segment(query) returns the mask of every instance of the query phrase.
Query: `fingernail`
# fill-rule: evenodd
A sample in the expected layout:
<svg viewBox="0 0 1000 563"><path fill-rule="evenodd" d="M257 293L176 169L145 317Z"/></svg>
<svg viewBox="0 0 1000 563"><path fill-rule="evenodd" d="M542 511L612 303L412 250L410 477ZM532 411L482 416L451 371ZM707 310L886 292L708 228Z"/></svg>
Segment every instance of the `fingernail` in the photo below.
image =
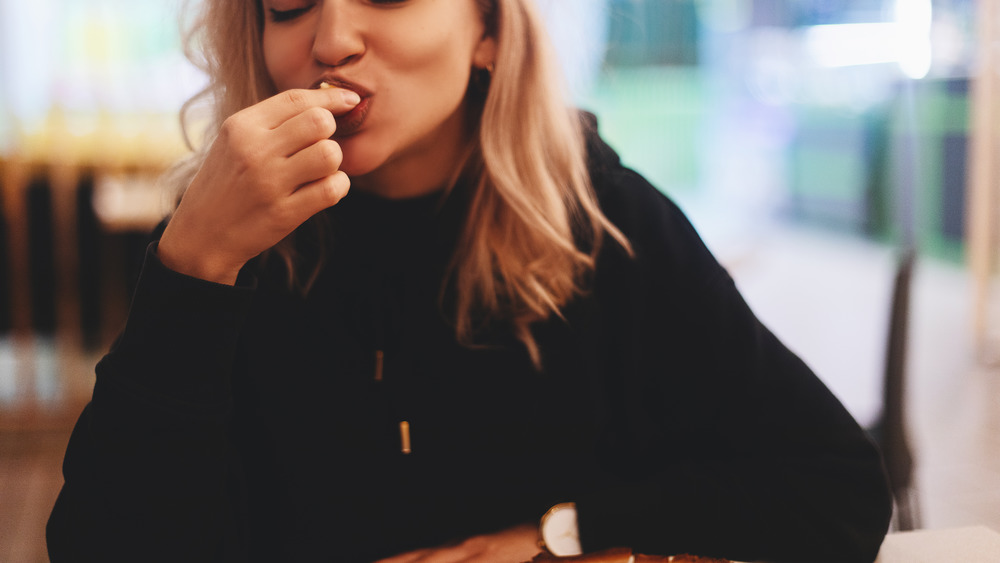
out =
<svg viewBox="0 0 1000 563"><path fill-rule="evenodd" d="M343 101L348 104L352 105L356 105L360 103L361 99L359 95L356 92L347 90L342 91Z"/></svg>

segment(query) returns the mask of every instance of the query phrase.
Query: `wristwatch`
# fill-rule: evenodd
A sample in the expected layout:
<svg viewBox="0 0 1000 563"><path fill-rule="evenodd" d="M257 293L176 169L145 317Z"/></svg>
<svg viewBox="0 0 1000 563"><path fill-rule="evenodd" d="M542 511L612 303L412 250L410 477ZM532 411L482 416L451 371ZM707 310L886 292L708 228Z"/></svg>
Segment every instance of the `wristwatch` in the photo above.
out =
<svg viewBox="0 0 1000 563"><path fill-rule="evenodd" d="M560 557L580 555L582 551L579 535L577 520L577 513L575 503L561 503L550 508L541 518L539 528L539 542L541 547L553 555Z"/></svg>

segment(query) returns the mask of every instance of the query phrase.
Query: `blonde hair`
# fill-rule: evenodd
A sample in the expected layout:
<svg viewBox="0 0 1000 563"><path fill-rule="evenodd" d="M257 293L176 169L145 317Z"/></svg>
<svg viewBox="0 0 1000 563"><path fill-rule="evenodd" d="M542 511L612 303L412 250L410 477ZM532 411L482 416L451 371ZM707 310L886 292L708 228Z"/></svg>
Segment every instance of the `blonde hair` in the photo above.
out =
<svg viewBox="0 0 1000 563"><path fill-rule="evenodd" d="M629 242L601 212L590 183L581 121L578 113L567 105L543 25L532 0L475 0L497 45L497 57L484 95L470 103L481 112L471 154L462 167L462 180L469 183L468 210L465 226L452 260L446 285L454 293L453 320L458 340L471 346L480 327L494 323L507 323L526 348L536 368L542 365L541 353L530 329L536 323L561 314L562 307L582 293L606 232L629 251ZM259 3L242 0L209 0L197 28L204 53L203 66L211 81L203 95L212 96L217 114L209 132L213 135L228 116L276 92L265 71L260 46L262 18ZM287 240L273 249L287 264L290 283L308 289L319 265L307 277L296 271L294 243ZM470 84L470 96L476 96L477 84Z"/></svg>
<svg viewBox="0 0 1000 563"><path fill-rule="evenodd" d="M182 14L195 13L194 20L181 23L186 29L184 40L185 54L189 61L207 76L209 84L182 106L180 118L185 141L192 152L190 156L178 162L165 173L164 183L174 189L178 200L202 164L212 143L227 118L241 110L265 99L276 92L266 69L262 52L263 11L259 0L203 0L195 10L191 8L192 0L182 0ZM211 108L209 123L201 123L199 111L206 104ZM204 126L203 137L197 143L192 138L192 130Z"/></svg>

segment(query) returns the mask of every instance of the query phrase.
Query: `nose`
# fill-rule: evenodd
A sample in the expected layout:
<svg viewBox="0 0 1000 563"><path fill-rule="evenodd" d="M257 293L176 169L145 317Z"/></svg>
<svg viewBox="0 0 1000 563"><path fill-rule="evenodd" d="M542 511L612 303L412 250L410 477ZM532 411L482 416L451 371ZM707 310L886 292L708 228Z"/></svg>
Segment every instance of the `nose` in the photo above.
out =
<svg viewBox="0 0 1000 563"><path fill-rule="evenodd" d="M360 19L351 6L355 3L342 0L323 0L318 7L320 11L313 41L313 57L321 66L339 67L358 59L364 53L365 47L364 36Z"/></svg>

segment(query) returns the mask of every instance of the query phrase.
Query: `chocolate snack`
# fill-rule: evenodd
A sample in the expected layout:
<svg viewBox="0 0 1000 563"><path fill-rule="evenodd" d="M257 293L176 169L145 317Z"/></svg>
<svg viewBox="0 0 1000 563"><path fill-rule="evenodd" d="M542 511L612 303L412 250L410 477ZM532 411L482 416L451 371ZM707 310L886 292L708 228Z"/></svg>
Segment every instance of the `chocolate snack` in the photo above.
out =
<svg viewBox="0 0 1000 563"><path fill-rule="evenodd" d="M530 563L671 563L732 563L727 559L707 557L688 554L682 554L667 556L636 554L627 548L614 548L603 551L575 556L559 557L546 553L542 553L533 558Z"/></svg>

